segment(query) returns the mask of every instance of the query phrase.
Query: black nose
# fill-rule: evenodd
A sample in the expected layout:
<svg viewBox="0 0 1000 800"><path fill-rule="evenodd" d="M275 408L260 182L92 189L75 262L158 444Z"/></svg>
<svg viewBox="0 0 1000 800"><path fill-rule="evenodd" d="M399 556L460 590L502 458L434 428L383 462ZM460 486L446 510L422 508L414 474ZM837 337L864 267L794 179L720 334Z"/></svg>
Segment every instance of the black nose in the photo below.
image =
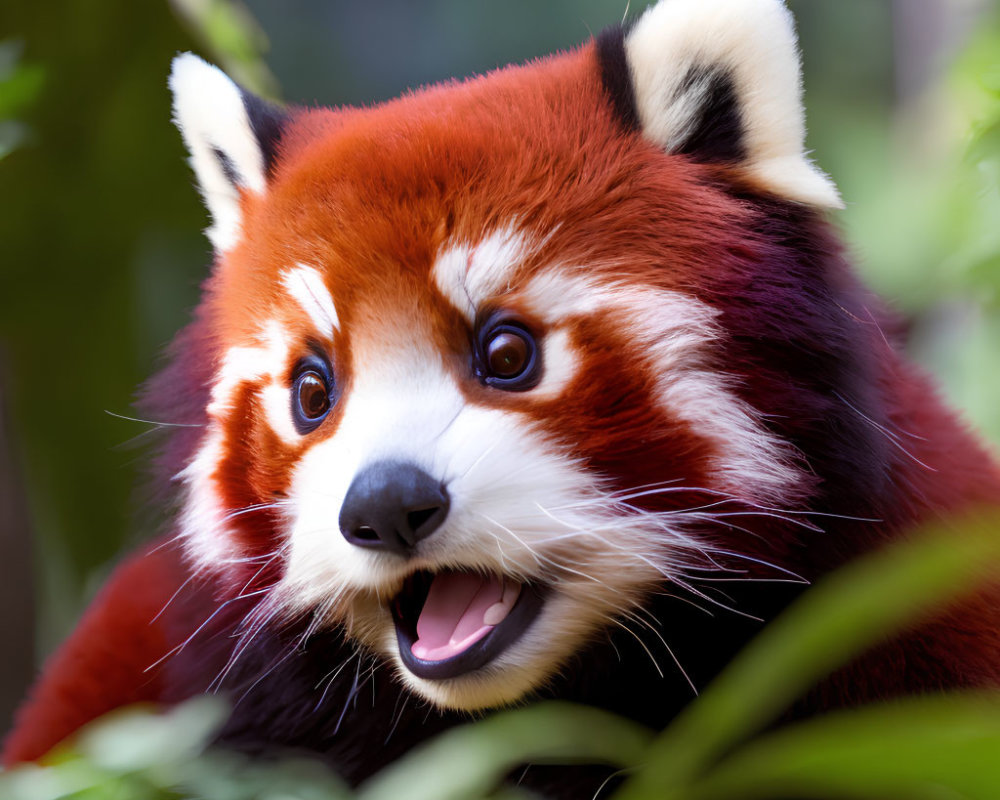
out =
<svg viewBox="0 0 1000 800"><path fill-rule="evenodd" d="M407 555L417 542L427 537L441 525L448 513L449 497L444 487L415 464L383 460L370 465L357 474L349 488L341 510L339 521L341 531L347 541L360 547L392 551Z"/></svg>

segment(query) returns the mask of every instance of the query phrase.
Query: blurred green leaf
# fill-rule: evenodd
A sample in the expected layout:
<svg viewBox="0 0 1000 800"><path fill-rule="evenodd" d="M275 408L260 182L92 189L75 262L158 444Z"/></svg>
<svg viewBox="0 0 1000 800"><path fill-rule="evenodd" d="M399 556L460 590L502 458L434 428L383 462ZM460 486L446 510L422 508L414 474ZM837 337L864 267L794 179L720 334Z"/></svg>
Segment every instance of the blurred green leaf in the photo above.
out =
<svg viewBox="0 0 1000 800"><path fill-rule="evenodd" d="M984 570L994 575L1000 562L1000 520L991 516L954 525L943 524L926 532L919 540L891 547L836 572L809 591L785 613L763 630L717 679L655 742L645 757L645 768L625 787L619 799L683 797L679 787L685 787L727 750L772 721L807 689L856 654L981 583Z"/></svg>
<svg viewBox="0 0 1000 800"><path fill-rule="evenodd" d="M523 763L597 763L614 766L629 766L635 764L653 737L651 732L635 723L600 710L557 703L550 703L502 713L480 722L455 729L420 747L370 780L359 793L360 800L482 800L510 770Z"/></svg>
<svg viewBox="0 0 1000 800"><path fill-rule="evenodd" d="M0 43L0 160L19 147L29 138L30 130L26 124L17 118L28 110L41 93L45 80L45 71L39 64L24 64L21 60L24 44L18 40L5 40Z"/></svg>
<svg viewBox="0 0 1000 800"><path fill-rule="evenodd" d="M226 715L218 698L201 696L158 716L142 709L116 714L89 727L41 767L30 766L0 774L0 796L6 800L100 800L196 798L206 800L482 800L487 797L523 800L531 795L519 788L500 785L520 764L602 764L632 775L615 797L619 800L728 800L794 795L806 797L996 800L1000 792L1000 694L983 693L919 698L857 710L835 712L746 741L824 675L866 648L1000 574L1000 519L984 516L959 523L935 525L913 540L871 555L827 578L770 625L664 733L657 737L636 723L599 710L553 702L506 712L452 730L424 744L370 779L355 795L320 762L279 757L259 761L229 750L203 751Z"/></svg>
<svg viewBox="0 0 1000 800"><path fill-rule="evenodd" d="M152 774L155 786L172 787L184 798L209 798L213 800L345 800L354 796L343 782L322 762L302 757L255 759L232 751L216 750L183 765L178 769L158 768Z"/></svg>
<svg viewBox="0 0 1000 800"><path fill-rule="evenodd" d="M208 50L212 58L218 61L225 71L246 88L264 97L277 99L279 92L278 84L262 57L268 48L268 38L253 16L239 0L170 0L171 5L180 18L184 20Z"/></svg>
<svg viewBox="0 0 1000 800"><path fill-rule="evenodd" d="M971 694L921 698L831 714L782 729L747 746L722 763L684 795L685 800L735 800L779 797L844 798L891 798L911 800L939 800L950 797L972 800L995 800L1000 797L1000 694Z"/></svg>
<svg viewBox="0 0 1000 800"><path fill-rule="evenodd" d="M298 757L258 761L228 750L204 751L228 715L228 704L216 696L200 696L159 714L145 708L131 708L110 714L91 725L47 757L44 766L26 765L0 774L0 797L4 800L56 800L61 797L76 800L172 800L176 798L197 798L201 800L336 800L352 796L347 788L322 762Z"/></svg>
<svg viewBox="0 0 1000 800"><path fill-rule="evenodd" d="M208 695L194 698L161 714L142 708L131 708L106 716L83 731L76 746L77 752L100 769L122 773L188 761L200 754L227 719L229 712L228 704L219 697Z"/></svg>

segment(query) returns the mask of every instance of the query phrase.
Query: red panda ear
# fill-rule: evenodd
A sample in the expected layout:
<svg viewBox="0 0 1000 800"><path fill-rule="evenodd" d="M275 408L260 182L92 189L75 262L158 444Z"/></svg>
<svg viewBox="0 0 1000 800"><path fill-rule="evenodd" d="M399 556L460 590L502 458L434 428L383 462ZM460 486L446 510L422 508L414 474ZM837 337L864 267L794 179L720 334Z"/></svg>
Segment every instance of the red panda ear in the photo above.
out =
<svg viewBox="0 0 1000 800"><path fill-rule="evenodd" d="M277 147L287 118L283 110L242 89L220 70L190 53L184 53L174 58L169 84L174 96L174 120L181 132L191 155L190 162L196 174L203 197L213 219L207 233L217 252L224 252L232 248L241 234L240 191L263 193L277 154Z"/></svg>
<svg viewBox="0 0 1000 800"><path fill-rule="evenodd" d="M766 190L795 201L825 207L842 207L839 195L831 180L810 162L804 150L805 125L801 96L800 64L792 16L780 0L662 0L644 13L627 33L603 33L597 43L603 79L620 114L666 151L709 162L732 164Z"/></svg>

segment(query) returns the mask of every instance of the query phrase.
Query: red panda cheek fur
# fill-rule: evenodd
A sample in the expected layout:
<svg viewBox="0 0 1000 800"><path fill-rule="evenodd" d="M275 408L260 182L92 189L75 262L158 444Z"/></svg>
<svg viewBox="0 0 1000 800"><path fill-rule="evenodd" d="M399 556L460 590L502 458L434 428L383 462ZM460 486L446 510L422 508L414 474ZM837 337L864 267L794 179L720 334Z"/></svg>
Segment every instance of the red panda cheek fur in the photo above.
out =
<svg viewBox="0 0 1000 800"><path fill-rule="evenodd" d="M792 25L777 0L662 0L629 31L613 28L577 50L461 83L428 88L374 109L270 109L189 55L175 67L178 116L212 216L216 263L193 322L174 342L169 366L145 390L148 413L182 423L164 443L157 462L162 499L178 505L177 544L137 555L120 570L43 676L4 749L4 763L35 759L89 718L134 699L168 702L222 688L238 700L219 742L254 753L292 747L315 753L356 783L423 740L479 710L535 697L584 701L662 728L761 627L821 575L933 518L997 502L1000 474L993 457L939 401L928 380L898 354L891 317L855 278L821 209L839 203L832 185L804 156ZM496 572L547 593L536 619L480 667L445 677L418 675L403 655L389 600L449 571ZM1000 624L995 597L983 594L843 669L800 703L796 715L908 692L1000 684ZM348 542L337 517L363 468L405 454L452 492L444 524L401 556ZM538 383L503 390L484 373L481 338L498 314L537 347ZM306 433L294 428L294 381L305 357L322 358L329 371L331 410ZM607 775L602 770L531 768L524 782L556 797L591 796ZM750 40L760 26L788 46L775 67ZM206 111L184 93L187 72L219 95ZM654 61L656 34L676 61L674 73ZM587 607L603 590L620 590L621 606ZM717 573L749 579L728 584L725 600L710 588ZM718 36L703 36L710 19L733 20ZM214 106L230 108L235 120L212 123ZM762 70L757 92L747 95L748 71ZM701 3L732 11L712 18Z"/></svg>

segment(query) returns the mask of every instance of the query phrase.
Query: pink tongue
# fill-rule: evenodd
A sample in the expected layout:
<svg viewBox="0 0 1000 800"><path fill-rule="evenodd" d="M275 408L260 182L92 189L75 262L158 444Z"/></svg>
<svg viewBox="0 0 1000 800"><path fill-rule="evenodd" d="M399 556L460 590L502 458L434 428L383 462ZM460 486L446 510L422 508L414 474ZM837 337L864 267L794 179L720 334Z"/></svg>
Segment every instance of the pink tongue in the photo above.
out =
<svg viewBox="0 0 1000 800"><path fill-rule="evenodd" d="M411 646L412 654L422 660L440 661L457 655L482 638L508 614L519 594L519 586L493 576L488 578L469 573L442 573L434 576L429 593L417 622L417 640Z"/></svg>

